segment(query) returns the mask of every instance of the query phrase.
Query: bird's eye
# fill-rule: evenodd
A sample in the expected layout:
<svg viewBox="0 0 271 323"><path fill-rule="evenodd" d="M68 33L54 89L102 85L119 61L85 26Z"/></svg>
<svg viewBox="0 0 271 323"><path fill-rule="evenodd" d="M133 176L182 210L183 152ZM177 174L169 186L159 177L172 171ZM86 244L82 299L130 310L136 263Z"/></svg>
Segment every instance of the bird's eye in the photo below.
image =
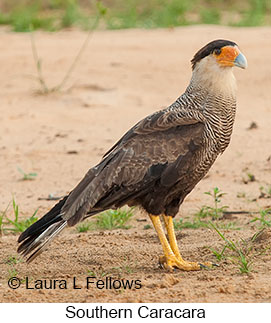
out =
<svg viewBox="0 0 271 323"><path fill-rule="evenodd" d="M221 49L215 49L214 52L215 55L220 55L221 53Z"/></svg>

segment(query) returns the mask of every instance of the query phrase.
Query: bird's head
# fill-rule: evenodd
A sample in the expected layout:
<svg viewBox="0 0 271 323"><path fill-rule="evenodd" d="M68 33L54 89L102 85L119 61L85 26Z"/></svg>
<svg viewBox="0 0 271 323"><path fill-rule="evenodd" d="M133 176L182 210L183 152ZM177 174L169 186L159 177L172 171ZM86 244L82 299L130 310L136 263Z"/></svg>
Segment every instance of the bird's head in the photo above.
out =
<svg viewBox="0 0 271 323"><path fill-rule="evenodd" d="M232 67L236 66L245 69L247 66L247 61L245 57L241 52L236 43L232 42L233 41L218 39L220 40L215 40L209 43L202 48L196 53L191 61L192 64L193 76L194 81L198 82L202 85L207 86L211 88L219 88L222 92L229 91L234 92L235 79L232 73Z"/></svg>
<svg viewBox="0 0 271 323"><path fill-rule="evenodd" d="M194 70L198 63L199 63L203 60L209 60L209 64L212 60L213 64L217 64L218 67L223 68L233 67L236 66L245 69L247 66L247 61L244 55L240 51L236 43L226 40L215 40L209 43L202 48L196 53L191 61L192 65L192 69Z"/></svg>

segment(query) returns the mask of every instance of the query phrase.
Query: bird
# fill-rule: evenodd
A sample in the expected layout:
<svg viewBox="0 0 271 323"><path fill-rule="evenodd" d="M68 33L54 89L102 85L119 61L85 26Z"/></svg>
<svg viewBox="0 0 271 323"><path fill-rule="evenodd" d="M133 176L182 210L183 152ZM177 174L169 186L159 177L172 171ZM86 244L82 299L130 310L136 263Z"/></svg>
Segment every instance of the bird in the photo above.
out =
<svg viewBox="0 0 271 323"><path fill-rule="evenodd" d="M41 218L25 230L18 238L18 253L26 257L28 263L35 259L39 254L47 248L49 242L66 227L73 226L91 216L109 209L117 209L125 205L138 207L144 210L149 216L160 241L164 255L159 257L159 262L166 270L171 271L178 269L185 271L200 270L214 265L208 262L185 261L181 255L175 233L173 220L185 198L193 190L196 185L207 173L218 156L224 152L230 141L236 110L236 82L233 72L233 66L245 69L248 61L235 42L222 39L217 39L210 42L196 52L191 61L192 67L192 77L184 93L172 104L151 114L140 121L122 136L103 157L99 163L90 169L76 187Z"/></svg>

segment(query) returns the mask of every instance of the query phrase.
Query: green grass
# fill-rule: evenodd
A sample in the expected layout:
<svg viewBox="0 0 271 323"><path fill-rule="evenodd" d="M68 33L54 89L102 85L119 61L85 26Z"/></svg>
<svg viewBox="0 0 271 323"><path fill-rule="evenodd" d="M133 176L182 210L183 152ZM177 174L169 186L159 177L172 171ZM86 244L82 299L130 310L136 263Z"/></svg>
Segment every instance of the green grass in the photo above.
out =
<svg viewBox="0 0 271 323"><path fill-rule="evenodd" d="M0 212L0 235L2 235L4 233L6 222L5 223L6 214L10 204L8 204L7 208L3 211Z"/></svg>
<svg viewBox="0 0 271 323"><path fill-rule="evenodd" d="M240 26L248 26L271 25L271 4L270 0L242 0L238 1L208 0L108 0L98 1L102 5L108 8L107 14L104 19L103 28L112 29L135 28L167 28L191 24L222 24ZM72 27L87 29L92 25L92 21L95 19L96 1L86 0L2 0L0 8L0 24L11 26L12 30L19 32L25 32L33 30L42 29L48 31L55 31Z"/></svg>
<svg viewBox="0 0 271 323"><path fill-rule="evenodd" d="M6 278L10 279L11 278L16 277L18 276L18 272L16 268L13 267L15 266L11 265L9 269L8 267L8 277Z"/></svg>
<svg viewBox="0 0 271 323"><path fill-rule="evenodd" d="M123 208L124 209L109 210L98 215L94 218L94 221L88 221L78 224L76 228L78 232L85 232L91 230L105 230L124 229L128 229L132 226L128 225L127 224L133 215L133 208L129 209L128 210Z"/></svg>
<svg viewBox="0 0 271 323"><path fill-rule="evenodd" d="M204 24L215 24L219 25L220 23L221 17L220 10L217 8L203 8L200 12L201 22Z"/></svg>
<svg viewBox="0 0 271 323"><path fill-rule="evenodd" d="M101 229L109 230L116 229L127 229L131 227L132 226L127 226L126 224L130 219L133 215L132 210L116 209L118 210L110 210L103 213L102 213L96 217L96 223L98 228Z"/></svg>
<svg viewBox="0 0 271 323"><path fill-rule="evenodd" d="M227 193L222 192L219 188L215 187L212 191L205 192L204 194L211 197L213 206L207 205L202 206L200 210L194 214L193 218L180 219L179 221L173 220L175 230L180 230L190 228L188 229L208 228L209 226L210 220L214 222L218 228L228 230L240 230L240 228L236 222L224 221L221 220L223 216L225 211L229 207L224 205L220 205L222 201L222 197Z"/></svg>
<svg viewBox="0 0 271 323"><path fill-rule="evenodd" d="M14 198L13 198L12 202L13 212L13 217L11 218L7 216L7 212L9 205L5 211L1 213L0 218L0 225L1 233L8 233L12 232L13 233L22 232L35 222L37 221L37 217L36 216L38 209L35 211L31 217L25 219L21 219L19 216L19 207Z"/></svg>
<svg viewBox="0 0 271 323"><path fill-rule="evenodd" d="M8 256L4 261L4 262L7 266L7 279L8 279L19 276L18 275L18 272L16 268L16 265L22 262L22 258L17 258L16 254L15 256ZM21 282L23 281L22 279Z"/></svg>
<svg viewBox="0 0 271 323"><path fill-rule="evenodd" d="M224 213L224 211L229 207L224 205L221 206L221 198L227 193L222 192L218 187L214 187L212 191L210 191L203 193L211 197L213 206L208 205L204 205L196 214L197 217L201 219L206 218L218 219L222 217Z"/></svg>
<svg viewBox="0 0 271 323"><path fill-rule="evenodd" d="M37 174L37 173L32 172L28 173L26 173L19 167L17 167L18 171L20 172L22 176L22 180L26 181L27 180L34 180L36 178Z"/></svg>
<svg viewBox="0 0 271 323"><path fill-rule="evenodd" d="M94 230L95 230L95 223L91 221L85 221L77 225L76 230L80 233L89 231Z"/></svg>
<svg viewBox="0 0 271 323"><path fill-rule="evenodd" d="M260 215L259 217L255 217L249 222L254 223L255 223L259 224L259 229L262 229L267 227L271 227L271 209L268 209L264 210L260 210Z"/></svg>
<svg viewBox="0 0 271 323"><path fill-rule="evenodd" d="M270 18L271 4L270 0L249 0L248 3L248 8L245 10L241 11L241 19L236 23L232 25L239 26L257 26L266 24L270 24Z"/></svg>
<svg viewBox="0 0 271 323"><path fill-rule="evenodd" d="M210 227L209 222L210 224L210 221L202 220L198 218L191 219L189 219L183 220L185 219L179 219L179 221L173 220L175 230L189 229L208 228ZM216 226L220 229L227 230L239 230L241 229L239 225L235 222L215 221Z"/></svg>
<svg viewBox="0 0 271 323"><path fill-rule="evenodd" d="M199 220L201 219L196 218L191 221L189 220L179 219L179 221L173 220L174 225L174 229L177 230L188 229L186 228L193 229L197 229L201 227L209 227L209 225L207 222L203 221Z"/></svg>
<svg viewBox="0 0 271 323"><path fill-rule="evenodd" d="M18 264L18 263L22 262L21 258L17 258L17 256L8 256L5 261L5 264L12 265Z"/></svg>
<svg viewBox="0 0 271 323"><path fill-rule="evenodd" d="M255 182L256 180L256 176L246 168L245 170L244 168L244 175L242 175L242 181L244 184L248 184L252 182Z"/></svg>
<svg viewBox="0 0 271 323"><path fill-rule="evenodd" d="M215 230L225 243L221 251L218 251L210 248L214 255L219 261L224 258L226 258L230 260L237 265L240 273L243 274L251 272L253 263L252 256L251 252L253 247L251 243L242 239L238 242L235 242L225 237L221 231L212 223L209 225ZM226 255L226 251L230 251L230 254ZM253 240L249 241L253 243Z"/></svg>
<svg viewBox="0 0 271 323"><path fill-rule="evenodd" d="M152 228L151 225L147 224L148 225L144 225L143 230L148 230Z"/></svg>

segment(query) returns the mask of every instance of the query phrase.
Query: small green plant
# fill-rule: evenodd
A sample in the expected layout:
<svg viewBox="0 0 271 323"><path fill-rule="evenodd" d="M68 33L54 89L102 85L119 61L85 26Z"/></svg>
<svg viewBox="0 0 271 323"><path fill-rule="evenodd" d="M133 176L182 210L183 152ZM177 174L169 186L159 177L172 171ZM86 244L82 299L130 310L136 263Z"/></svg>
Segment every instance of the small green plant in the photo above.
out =
<svg viewBox="0 0 271 323"><path fill-rule="evenodd" d="M22 176L22 180L26 181L27 180L34 180L36 178L37 174L37 173L32 172L28 173L26 173L19 167L17 168L20 173L21 173L23 177Z"/></svg>
<svg viewBox="0 0 271 323"><path fill-rule="evenodd" d="M254 182L256 179L255 175L251 173L247 173L247 176L250 182Z"/></svg>
<svg viewBox="0 0 271 323"><path fill-rule="evenodd" d="M222 192L218 187L216 187L211 191L205 192L204 194L211 196L213 200L214 206L203 206L197 214L196 212L196 216L200 219L210 217L213 219L218 219L222 217L224 212L228 207L229 206L219 206L220 202L221 204L221 198L227 193Z"/></svg>
<svg viewBox="0 0 271 323"><path fill-rule="evenodd" d="M20 263L22 261L19 257L18 259L17 256L8 256L5 261L6 264L10 265L14 265Z"/></svg>
<svg viewBox="0 0 271 323"><path fill-rule="evenodd" d="M186 221L182 219L179 219L179 221L173 220L174 225L174 229L177 230L181 230L187 228L193 229L197 229L201 227L208 227L208 223L204 221L202 221L198 218L194 219L193 218L192 222L190 221Z"/></svg>
<svg viewBox="0 0 271 323"><path fill-rule="evenodd" d="M221 229L232 230L240 230L240 228L236 222L226 222L221 221L225 211L229 206L220 206L221 198L227 193L223 193L219 188L215 187L212 191L206 192L204 194L211 196L213 200L214 205L212 206L205 205L196 213L192 219L181 219L178 221L174 220L174 226L175 230L181 230L187 228L193 229L197 229L203 227L209 227L209 219L215 221L217 227Z"/></svg>
<svg viewBox="0 0 271 323"><path fill-rule="evenodd" d="M208 228L209 226L209 221L206 221L201 219L196 216L196 218L192 219L192 221L189 220L179 219L179 221L173 220L175 230L189 229ZM240 230L241 228L234 222L228 222L216 221L216 225L219 229L230 230Z"/></svg>
<svg viewBox="0 0 271 323"><path fill-rule="evenodd" d="M151 225L147 224L148 225L144 225L143 230L147 230L151 229Z"/></svg>
<svg viewBox="0 0 271 323"><path fill-rule="evenodd" d="M77 225L76 229L79 233L86 232L92 230L96 229L95 228L95 223L91 221L85 221Z"/></svg>
<svg viewBox="0 0 271 323"><path fill-rule="evenodd" d="M101 268L96 271L97 270L87 270L87 275L92 277L99 278L97 277L101 278L106 277L109 273L105 271Z"/></svg>
<svg viewBox="0 0 271 323"><path fill-rule="evenodd" d="M109 210L100 214L95 217L94 221L83 222L79 224L76 228L78 232L86 232L92 230L97 230L101 229L103 230L124 229L128 229L132 226L126 225L126 224L130 219L133 215L133 208L129 209L123 209Z"/></svg>
<svg viewBox="0 0 271 323"><path fill-rule="evenodd" d="M239 270L242 274L251 272L252 268L252 258L251 254L252 246L248 242L242 239L241 240L240 242L236 243L231 240L227 239L219 230L214 224L210 222L210 227L212 227L226 243L223 247L221 252L217 251L213 249L210 249L218 260L220 260L224 257L231 260L233 263L237 263L238 265ZM226 256L225 253L226 250L230 250L232 252L231 255Z"/></svg>
<svg viewBox="0 0 271 323"><path fill-rule="evenodd" d="M242 228L235 222L224 222L220 221L216 223L216 224L219 229L228 230L239 230Z"/></svg>
<svg viewBox="0 0 271 323"><path fill-rule="evenodd" d="M133 215L132 209L127 210L123 209L118 209L116 210L110 210L103 213L102 213L96 217L96 224L97 228L102 229L110 230L115 229L127 229L131 227L126 225L126 224L130 219Z"/></svg>
<svg viewBox="0 0 271 323"><path fill-rule="evenodd" d="M266 227L271 227L271 209L268 209L264 210L260 210L260 217L255 217L249 222L253 223L255 222L260 223L260 227L258 228L262 229Z"/></svg>
<svg viewBox="0 0 271 323"><path fill-rule="evenodd" d="M246 176L242 178L244 179L242 179L244 184L247 184L251 182L255 182L256 180L256 179L255 175L250 172L248 172L244 175Z"/></svg>
<svg viewBox="0 0 271 323"><path fill-rule="evenodd" d="M219 261L221 261L224 257L225 259L224 253L227 248L227 245L224 245L224 246L220 252L212 248L209 248L217 259Z"/></svg>
<svg viewBox="0 0 271 323"><path fill-rule="evenodd" d="M126 257L125 257L120 265L121 266L112 267L113 270L117 271L117 273L118 277L122 277L128 274L130 274L134 272L134 269L136 265L137 264L132 262Z"/></svg>
<svg viewBox="0 0 271 323"><path fill-rule="evenodd" d="M35 222L37 221L37 217L36 216L38 209L36 210L32 216L26 219L19 219L19 207L16 203L14 198L13 197L12 204L13 206L14 220L10 219L7 215L5 215L5 219L8 221L2 223L2 229L5 233L7 231L16 232L22 232Z"/></svg>
<svg viewBox="0 0 271 323"><path fill-rule="evenodd" d="M6 213L9 207L9 204L6 209L4 209L6 210L0 213L0 234L2 235L4 232L5 228L5 224L6 224L4 220L6 217Z"/></svg>
<svg viewBox="0 0 271 323"><path fill-rule="evenodd" d="M96 272L92 270L87 270L87 272L88 276L95 277L96 279L97 275Z"/></svg>
<svg viewBox="0 0 271 323"><path fill-rule="evenodd" d="M271 198L271 185L266 185L268 186L263 187L265 186L260 186L260 194L259 198Z"/></svg>
<svg viewBox="0 0 271 323"><path fill-rule="evenodd" d="M13 265L9 265L11 266L8 268L8 279L18 276L18 273L16 269Z"/></svg>

